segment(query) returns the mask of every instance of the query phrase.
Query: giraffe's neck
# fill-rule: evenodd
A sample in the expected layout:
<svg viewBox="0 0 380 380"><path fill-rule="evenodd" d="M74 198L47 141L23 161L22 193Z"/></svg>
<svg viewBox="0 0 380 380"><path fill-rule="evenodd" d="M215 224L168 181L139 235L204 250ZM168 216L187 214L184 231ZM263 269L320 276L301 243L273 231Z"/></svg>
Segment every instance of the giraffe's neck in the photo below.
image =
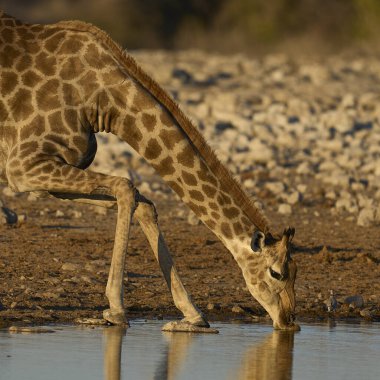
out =
<svg viewBox="0 0 380 380"><path fill-rule="evenodd" d="M124 81L121 88L115 89L107 95L103 92L99 97L99 107L104 109L97 110L97 122L93 119L94 131L110 131L131 145L147 162L151 164L164 180L191 209L218 237L231 252L236 251L235 245L245 243L251 234L254 226L240 208L238 203L228 192L222 178L217 176L187 135L168 111L161 104L139 85L129 79ZM117 105L123 95L125 99L125 108L121 109Z"/></svg>

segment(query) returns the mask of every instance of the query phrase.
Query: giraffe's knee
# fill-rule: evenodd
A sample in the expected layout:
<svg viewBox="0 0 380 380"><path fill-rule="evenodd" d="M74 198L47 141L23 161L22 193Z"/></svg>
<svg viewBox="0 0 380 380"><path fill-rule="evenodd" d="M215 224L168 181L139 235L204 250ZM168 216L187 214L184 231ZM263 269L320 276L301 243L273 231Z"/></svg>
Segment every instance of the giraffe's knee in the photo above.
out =
<svg viewBox="0 0 380 380"><path fill-rule="evenodd" d="M137 207L135 211L135 218L139 221L146 222L150 221L151 222L157 223L158 216L157 215L156 209L153 203L150 201L144 198L144 200L143 201L139 200L137 204Z"/></svg>
<svg viewBox="0 0 380 380"><path fill-rule="evenodd" d="M132 183L132 182L125 178L116 178L112 186L113 192L115 197L117 201L118 206L129 206L127 207L135 208L137 204L137 194L138 194L137 190Z"/></svg>

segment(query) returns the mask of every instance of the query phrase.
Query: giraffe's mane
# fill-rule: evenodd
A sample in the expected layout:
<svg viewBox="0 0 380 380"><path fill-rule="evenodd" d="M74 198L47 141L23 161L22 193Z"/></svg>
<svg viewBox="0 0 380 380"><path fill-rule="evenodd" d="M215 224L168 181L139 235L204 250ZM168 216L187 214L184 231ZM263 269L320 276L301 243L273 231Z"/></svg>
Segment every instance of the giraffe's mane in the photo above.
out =
<svg viewBox="0 0 380 380"><path fill-rule="evenodd" d="M168 93L139 66L133 58L104 31L91 24L80 21L63 21L56 24L49 25L49 27L59 27L79 31L88 32L96 36L97 40L103 42L107 48L111 50L115 57L123 66L131 77L157 99L161 105L165 107L169 112L189 139L211 171L221 182L222 189L228 193L232 197L252 223L260 230L264 232L269 232L269 224L266 218L260 210L254 205L253 201L247 194L228 169L223 165L198 129L183 112L178 105Z"/></svg>

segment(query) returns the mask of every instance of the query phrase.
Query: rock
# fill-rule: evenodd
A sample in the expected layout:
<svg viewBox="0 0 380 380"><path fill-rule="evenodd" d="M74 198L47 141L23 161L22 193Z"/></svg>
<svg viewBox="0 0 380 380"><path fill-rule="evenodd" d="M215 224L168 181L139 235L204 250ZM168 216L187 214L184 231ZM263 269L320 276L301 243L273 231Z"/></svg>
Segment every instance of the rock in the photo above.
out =
<svg viewBox="0 0 380 380"><path fill-rule="evenodd" d="M187 221L189 224L194 226L197 225L201 224L201 222L194 212L193 213L190 209L188 214Z"/></svg>
<svg viewBox="0 0 380 380"><path fill-rule="evenodd" d="M349 305L349 307L356 308L362 308L364 305L364 301L362 296L360 295L354 295L346 298L344 301L345 304Z"/></svg>
<svg viewBox="0 0 380 380"><path fill-rule="evenodd" d="M77 210L73 210L71 211L71 215L74 219L78 219L82 218L83 215L81 211Z"/></svg>
<svg viewBox="0 0 380 380"><path fill-rule="evenodd" d="M372 318L372 313L370 308L367 308L360 310L360 314L363 318L370 319Z"/></svg>
<svg viewBox="0 0 380 380"><path fill-rule="evenodd" d="M231 310L234 313L240 314L245 313L244 309L240 306L238 305L234 305Z"/></svg>
<svg viewBox="0 0 380 380"><path fill-rule="evenodd" d="M292 213L292 209L290 205L288 204L281 204L278 209L278 212L281 214L286 215L290 215Z"/></svg>
<svg viewBox="0 0 380 380"><path fill-rule="evenodd" d="M367 227L375 223L376 217L375 210L372 208L364 208L366 209L362 209L359 214L357 220L357 225L365 227Z"/></svg>
<svg viewBox="0 0 380 380"><path fill-rule="evenodd" d="M281 182L269 182L265 184L265 187L275 195L279 195L285 191L285 187L283 183Z"/></svg>
<svg viewBox="0 0 380 380"><path fill-rule="evenodd" d="M82 268L82 266L78 264L70 263L66 263L61 266L61 270L66 271L80 271Z"/></svg>
<svg viewBox="0 0 380 380"><path fill-rule="evenodd" d="M287 196L286 195L286 199L287 203L291 205L295 205L297 203L301 200L301 195L298 191L294 191L294 192Z"/></svg>
<svg viewBox="0 0 380 380"><path fill-rule="evenodd" d="M65 216L65 215L61 210L57 210L55 214L55 215L57 218L61 218Z"/></svg>

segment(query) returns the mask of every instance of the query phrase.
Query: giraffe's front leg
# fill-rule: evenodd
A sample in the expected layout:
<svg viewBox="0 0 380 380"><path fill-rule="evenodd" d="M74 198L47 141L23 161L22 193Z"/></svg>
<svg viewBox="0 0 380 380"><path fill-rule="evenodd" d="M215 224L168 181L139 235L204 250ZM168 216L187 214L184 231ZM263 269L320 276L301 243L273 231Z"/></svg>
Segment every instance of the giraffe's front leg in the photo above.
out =
<svg viewBox="0 0 380 380"><path fill-rule="evenodd" d="M139 223L151 246L155 256L159 264L173 298L176 307L183 313L184 317L181 321L175 321L167 323L163 328L164 331L208 332L215 333L218 331L209 327L209 324L203 314L192 301L189 295L184 287L175 267L168 248L162 235L158 225L156 210L153 204L138 193L138 201L135 216Z"/></svg>

